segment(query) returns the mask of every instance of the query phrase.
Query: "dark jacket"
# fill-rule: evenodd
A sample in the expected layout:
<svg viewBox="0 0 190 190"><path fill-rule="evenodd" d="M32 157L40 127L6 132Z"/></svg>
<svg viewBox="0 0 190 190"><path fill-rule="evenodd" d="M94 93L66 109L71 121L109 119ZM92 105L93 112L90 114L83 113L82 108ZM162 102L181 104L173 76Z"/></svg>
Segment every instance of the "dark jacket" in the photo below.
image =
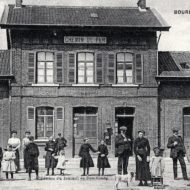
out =
<svg viewBox="0 0 190 190"><path fill-rule="evenodd" d="M126 149L129 153L130 155L131 153L131 145L132 141L126 140L128 141L124 141L124 137L120 134L116 136L115 143L115 156L121 155Z"/></svg>
<svg viewBox="0 0 190 190"><path fill-rule="evenodd" d="M1 167L1 163L3 156L3 152L1 146L0 149L0 169Z"/></svg>
<svg viewBox="0 0 190 190"><path fill-rule="evenodd" d="M98 156L97 167L100 168L110 168L110 165L107 157L108 153L108 149L106 145L102 145L102 144L98 146L98 151L100 152ZM101 157L102 154L106 155L103 157Z"/></svg>
<svg viewBox="0 0 190 190"><path fill-rule="evenodd" d="M64 150L64 149L67 145L67 140L63 137L59 138L56 138L55 142L56 146L56 152L61 151L59 150Z"/></svg>
<svg viewBox="0 0 190 190"><path fill-rule="evenodd" d="M176 158L178 154L182 154L182 156L185 156L186 152L186 151L182 137L180 136L177 137L173 135L174 136L169 137L167 145L167 147L171 149L170 156L172 158ZM179 143L178 144L174 146L174 143L175 141Z"/></svg>

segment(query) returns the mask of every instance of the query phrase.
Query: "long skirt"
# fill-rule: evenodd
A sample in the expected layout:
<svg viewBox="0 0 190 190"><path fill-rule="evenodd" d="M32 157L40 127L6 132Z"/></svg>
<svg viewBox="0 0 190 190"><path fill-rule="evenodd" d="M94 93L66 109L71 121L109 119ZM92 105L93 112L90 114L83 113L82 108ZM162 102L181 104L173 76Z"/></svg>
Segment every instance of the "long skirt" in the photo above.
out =
<svg viewBox="0 0 190 190"><path fill-rule="evenodd" d="M15 172L16 170L16 168L14 160L7 161L3 160L2 163L2 171L5 172Z"/></svg>
<svg viewBox="0 0 190 190"><path fill-rule="evenodd" d="M29 157L26 150L25 149L23 153L24 159L24 168L27 169L28 169L28 165L27 167L28 164L28 161Z"/></svg>
<svg viewBox="0 0 190 190"><path fill-rule="evenodd" d="M140 162L136 156L136 180L138 180L149 181L151 178L150 170L149 166L149 162L147 162L147 157L145 156L140 157L142 158L142 162L141 160Z"/></svg>
<svg viewBox="0 0 190 190"><path fill-rule="evenodd" d="M39 167L38 162L38 157L34 156L28 156L27 163L26 163L28 171L34 170L38 170Z"/></svg>
<svg viewBox="0 0 190 190"><path fill-rule="evenodd" d="M94 167L94 164L92 158L89 153L85 153L84 155L83 153L80 163L80 167L85 168Z"/></svg>
<svg viewBox="0 0 190 190"><path fill-rule="evenodd" d="M110 166L107 156L104 157L98 156L97 167L100 168L110 168Z"/></svg>
<svg viewBox="0 0 190 190"><path fill-rule="evenodd" d="M16 166L16 171L19 171L20 169L20 158L19 151L18 149L15 151L15 155L16 157L14 161Z"/></svg>
<svg viewBox="0 0 190 190"><path fill-rule="evenodd" d="M45 159L45 168L55 168L57 164L57 160L52 156L52 153L47 151Z"/></svg>

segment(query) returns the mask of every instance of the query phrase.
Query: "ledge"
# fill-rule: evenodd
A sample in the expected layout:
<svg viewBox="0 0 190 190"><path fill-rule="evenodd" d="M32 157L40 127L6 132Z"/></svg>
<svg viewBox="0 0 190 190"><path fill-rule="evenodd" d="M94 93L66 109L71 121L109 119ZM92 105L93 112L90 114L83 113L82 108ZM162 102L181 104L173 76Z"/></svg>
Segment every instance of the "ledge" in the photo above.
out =
<svg viewBox="0 0 190 190"><path fill-rule="evenodd" d="M33 87L59 87L59 84L32 84Z"/></svg>
<svg viewBox="0 0 190 190"><path fill-rule="evenodd" d="M34 142L37 143L44 143L48 142L48 138L46 139L35 139Z"/></svg>
<svg viewBox="0 0 190 190"><path fill-rule="evenodd" d="M72 84L73 87L99 87L101 85L97 84Z"/></svg>
<svg viewBox="0 0 190 190"><path fill-rule="evenodd" d="M132 84L112 84L112 87L138 87L140 85Z"/></svg>

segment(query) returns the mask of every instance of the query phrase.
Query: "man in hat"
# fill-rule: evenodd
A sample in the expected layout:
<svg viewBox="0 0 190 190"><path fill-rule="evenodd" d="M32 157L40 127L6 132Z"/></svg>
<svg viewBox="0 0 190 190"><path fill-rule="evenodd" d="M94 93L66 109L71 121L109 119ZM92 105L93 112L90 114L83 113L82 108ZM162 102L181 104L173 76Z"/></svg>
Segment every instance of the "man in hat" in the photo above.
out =
<svg viewBox="0 0 190 190"><path fill-rule="evenodd" d="M126 130L127 132L127 127L123 126L121 127L120 128L120 134L117 135L115 141L115 151L116 155L118 158L118 174L121 175L123 170L123 173L124 175L128 173L127 170L129 157L131 154L131 139L127 137Z"/></svg>
<svg viewBox="0 0 190 190"><path fill-rule="evenodd" d="M182 137L178 135L178 129L173 129L173 134L170 138L169 136L167 147L171 149L170 156L171 157L173 161L173 166L174 178L176 181L177 177L177 160L179 160L181 167L184 180L188 180L187 172L186 169L186 165L184 159L186 152Z"/></svg>
<svg viewBox="0 0 190 190"><path fill-rule="evenodd" d="M64 149L67 145L67 141L63 136L62 138L61 133L58 133L58 139L57 137L55 141L56 147L56 152L59 152L60 150L64 150Z"/></svg>
<svg viewBox="0 0 190 190"><path fill-rule="evenodd" d="M24 162L24 167L26 170L26 174L28 172L27 161L28 158L27 157L26 147L30 142L29 138L31 133L29 132L31 131L26 131L25 134L25 136L22 141L23 154Z"/></svg>

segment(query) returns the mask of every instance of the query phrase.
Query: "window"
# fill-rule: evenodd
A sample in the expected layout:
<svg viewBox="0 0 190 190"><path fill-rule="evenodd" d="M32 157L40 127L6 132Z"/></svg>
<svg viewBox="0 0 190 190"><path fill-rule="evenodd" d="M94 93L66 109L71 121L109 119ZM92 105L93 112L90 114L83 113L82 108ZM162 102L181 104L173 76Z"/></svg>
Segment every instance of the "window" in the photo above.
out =
<svg viewBox="0 0 190 190"><path fill-rule="evenodd" d="M133 54L129 53L118 53L117 56L117 83L122 84L132 84L133 82Z"/></svg>
<svg viewBox="0 0 190 190"><path fill-rule="evenodd" d="M54 133L54 109L50 107L38 107L36 111L36 117L37 115L36 122L36 137L37 139L42 138L47 138L53 135Z"/></svg>
<svg viewBox="0 0 190 190"><path fill-rule="evenodd" d="M184 123L183 122L184 126L184 136L185 138L189 138L190 136L190 107L186 107L188 108L184 108L183 111L183 121Z"/></svg>
<svg viewBox="0 0 190 190"><path fill-rule="evenodd" d="M54 57L53 53L49 52L39 52L37 55L37 83L53 83L53 69Z"/></svg>
<svg viewBox="0 0 190 190"><path fill-rule="evenodd" d="M77 80L79 84L92 83L94 83L94 54L92 53L78 53L78 76Z"/></svg>

